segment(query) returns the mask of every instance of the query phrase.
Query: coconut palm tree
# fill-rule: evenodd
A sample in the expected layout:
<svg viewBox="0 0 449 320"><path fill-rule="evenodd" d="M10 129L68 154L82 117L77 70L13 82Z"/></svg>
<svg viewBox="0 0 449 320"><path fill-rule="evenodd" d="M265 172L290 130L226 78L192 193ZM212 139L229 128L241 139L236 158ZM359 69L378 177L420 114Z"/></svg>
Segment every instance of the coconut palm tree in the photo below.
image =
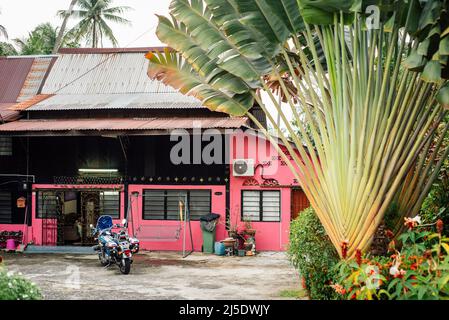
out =
<svg viewBox="0 0 449 320"><path fill-rule="evenodd" d="M195 96L208 108L238 116L245 115L260 127L297 178L340 256L354 255L357 250L368 251L374 236L388 210L395 201L401 209L397 216L398 229L403 225L403 217L416 215L444 160L449 155L449 148L441 149L443 137L449 126L442 121L449 107L449 25L447 1L392 0L392 5L384 6L381 1L367 1L380 11L372 16L366 12L365 1L355 0L314 1L306 0L171 0L170 18L160 17L156 36L176 51L152 52L146 56L150 61L148 74L151 78L158 79L186 94ZM248 111L256 103L264 110L272 126L280 132L276 117L267 106L274 105L287 131L279 136L292 159L279 147L278 143ZM276 80L276 88L282 92L284 104L276 97L267 75ZM285 107L293 114L299 133L284 114ZM287 72L288 78L279 72L279 59ZM321 47L324 54L324 62L318 55ZM260 92L265 92L269 101L264 101Z"/></svg>
<svg viewBox="0 0 449 320"><path fill-rule="evenodd" d="M14 39L13 41L15 45L19 48L21 55L44 55L52 53L54 47L57 40L58 28L54 27L49 23L42 23L29 33L28 37L21 39ZM73 41L68 41L68 38L64 36L63 41L64 46L69 47L79 47L79 44Z"/></svg>
<svg viewBox="0 0 449 320"><path fill-rule="evenodd" d="M7 31L5 27L2 25L0 25L0 36L2 36L6 38L7 40L8 36ZM0 13L1 15L1 10Z"/></svg>
<svg viewBox="0 0 449 320"><path fill-rule="evenodd" d="M59 30L54 47L52 53L56 54L60 47L62 43L64 35L67 25L69 19L78 0L71 0L69 7L69 9L65 12L63 21L60 29Z"/></svg>
<svg viewBox="0 0 449 320"><path fill-rule="evenodd" d="M69 31L77 42L83 39L87 42L87 44L95 48L100 46L103 47L103 40L106 39L110 40L113 46L117 46L118 42L114 35L112 30L108 23L108 22L117 23L123 25L131 25L130 21L122 17L123 14L132 8L125 6L112 6L114 0L79 0L77 4L77 9L71 12L70 17L79 19L79 22ZM69 12L65 10L62 10L57 13L63 18L67 16Z"/></svg>

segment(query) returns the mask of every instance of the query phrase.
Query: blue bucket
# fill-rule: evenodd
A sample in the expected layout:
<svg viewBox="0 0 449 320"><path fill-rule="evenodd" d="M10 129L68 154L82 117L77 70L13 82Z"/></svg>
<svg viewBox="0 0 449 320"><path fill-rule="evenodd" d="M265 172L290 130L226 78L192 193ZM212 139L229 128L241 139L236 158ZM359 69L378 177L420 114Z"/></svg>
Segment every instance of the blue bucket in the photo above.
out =
<svg viewBox="0 0 449 320"><path fill-rule="evenodd" d="M215 254L221 256L225 255L225 247L223 243L219 242L215 242L215 249L214 247Z"/></svg>

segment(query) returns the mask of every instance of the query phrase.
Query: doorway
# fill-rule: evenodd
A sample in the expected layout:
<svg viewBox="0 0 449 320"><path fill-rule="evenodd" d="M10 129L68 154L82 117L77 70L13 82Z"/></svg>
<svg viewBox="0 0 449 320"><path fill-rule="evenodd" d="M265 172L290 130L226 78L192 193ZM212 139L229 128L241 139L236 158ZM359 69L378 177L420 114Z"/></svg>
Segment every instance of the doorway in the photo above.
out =
<svg viewBox="0 0 449 320"><path fill-rule="evenodd" d="M307 197L302 189L292 189L291 198L291 220L295 220L299 215L299 213L310 206L310 203Z"/></svg>
<svg viewBox="0 0 449 320"><path fill-rule="evenodd" d="M72 246L90 246L95 243L94 238L91 234L90 225L95 225L100 215L110 215L115 219L120 218L120 191L106 190L63 190L39 190L37 193L37 217L42 219L42 245Z"/></svg>

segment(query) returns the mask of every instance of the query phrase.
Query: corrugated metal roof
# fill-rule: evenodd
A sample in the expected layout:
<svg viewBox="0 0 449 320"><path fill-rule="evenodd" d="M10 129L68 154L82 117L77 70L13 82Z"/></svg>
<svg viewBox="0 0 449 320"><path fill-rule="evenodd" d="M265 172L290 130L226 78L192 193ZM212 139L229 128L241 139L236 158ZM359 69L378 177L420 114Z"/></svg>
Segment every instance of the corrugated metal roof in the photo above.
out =
<svg viewBox="0 0 449 320"><path fill-rule="evenodd" d="M15 103L22 89L24 83L27 77L35 58L0 58L0 103Z"/></svg>
<svg viewBox="0 0 449 320"><path fill-rule="evenodd" d="M151 109L202 108L202 102L192 97L184 95L158 81L149 79L147 75L148 61L145 57L145 53L152 48L133 48L131 49L66 49L60 50L61 54L50 71L42 90L42 94L55 94L52 98L42 101L27 109L29 111L81 110L90 109Z"/></svg>
<svg viewBox="0 0 449 320"><path fill-rule="evenodd" d="M12 105L9 109L9 110L22 111L28 109L29 107L34 105L50 97L52 97L52 95L44 94L37 94L28 99Z"/></svg>
<svg viewBox="0 0 449 320"><path fill-rule="evenodd" d="M19 117L19 113L10 109L10 108L15 105L12 103L0 103L0 123L17 120L16 119Z"/></svg>
<svg viewBox="0 0 449 320"><path fill-rule="evenodd" d="M42 101L36 103L27 109L29 111L44 111L67 110L90 110L113 109L158 109L203 108L202 104L198 100L192 99L190 101L180 94L174 93L143 93L125 94L115 94L61 95L57 95Z"/></svg>
<svg viewBox="0 0 449 320"><path fill-rule="evenodd" d="M53 62L55 61L55 58L49 57L37 57L34 59L28 74L24 82L21 90L19 95L17 99L18 102L22 102L30 99L37 95L42 85L48 70Z"/></svg>
<svg viewBox="0 0 449 320"><path fill-rule="evenodd" d="M149 62L142 53L117 53L115 54L64 54L59 57L52 69L43 88L42 93L47 94L68 94L66 95L95 94L146 93L178 93L173 89L157 81L150 80L147 75L148 64ZM189 103L192 99L186 99Z"/></svg>
<svg viewBox="0 0 449 320"><path fill-rule="evenodd" d="M39 91L42 85L48 70L55 57L45 56L31 56L21 57L4 57L0 58L0 121L11 121L19 118L19 113L13 109L16 103L32 99Z"/></svg>
<svg viewBox="0 0 449 320"><path fill-rule="evenodd" d="M67 119L45 120L20 120L0 125L0 132L4 133L15 132L52 132L56 131L60 132L65 131L112 131L141 130L164 130L201 128L205 129L212 128L239 128L247 124L248 119L244 117L224 117L192 118L157 118L141 119L137 118L133 119Z"/></svg>
<svg viewBox="0 0 449 320"><path fill-rule="evenodd" d="M133 47L131 48L63 48L59 49L58 53L61 54L100 54L123 53L144 53L144 54L150 51L154 52L155 51L162 51L168 47ZM168 48L170 51L174 49Z"/></svg>

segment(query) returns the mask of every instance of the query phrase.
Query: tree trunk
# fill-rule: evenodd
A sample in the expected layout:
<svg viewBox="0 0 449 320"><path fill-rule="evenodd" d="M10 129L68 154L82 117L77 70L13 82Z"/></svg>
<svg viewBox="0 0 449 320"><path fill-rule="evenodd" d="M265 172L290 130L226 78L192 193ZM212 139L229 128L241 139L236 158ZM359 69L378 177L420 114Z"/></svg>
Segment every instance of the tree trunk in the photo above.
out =
<svg viewBox="0 0 449 320"><path fill-rule="evenodd" d="M98 47L97 42L97 33L96 26L96 22L94 19L93 28L92 47L94 48L97 48Z"/></svg>
<svg viewBox="0 0 449 320"><path fill-rule="evenodd" d="M55 54L57 53L60 47L61 46L65 31L68 21L76 4L78 0L71 0L71 2L68 10L65 16L62 24L57 37L52 53Z"/></svg>
<svg viewBox="0 0 449 320"><path fill-rule="evenodd" d="M373 241L371 245L370 252L371 255L376 256L384 256L387 254L388 250L389 240L385 234L386 229L387 229L385 224L383 221L379 226L374 236Z"/></svg>

